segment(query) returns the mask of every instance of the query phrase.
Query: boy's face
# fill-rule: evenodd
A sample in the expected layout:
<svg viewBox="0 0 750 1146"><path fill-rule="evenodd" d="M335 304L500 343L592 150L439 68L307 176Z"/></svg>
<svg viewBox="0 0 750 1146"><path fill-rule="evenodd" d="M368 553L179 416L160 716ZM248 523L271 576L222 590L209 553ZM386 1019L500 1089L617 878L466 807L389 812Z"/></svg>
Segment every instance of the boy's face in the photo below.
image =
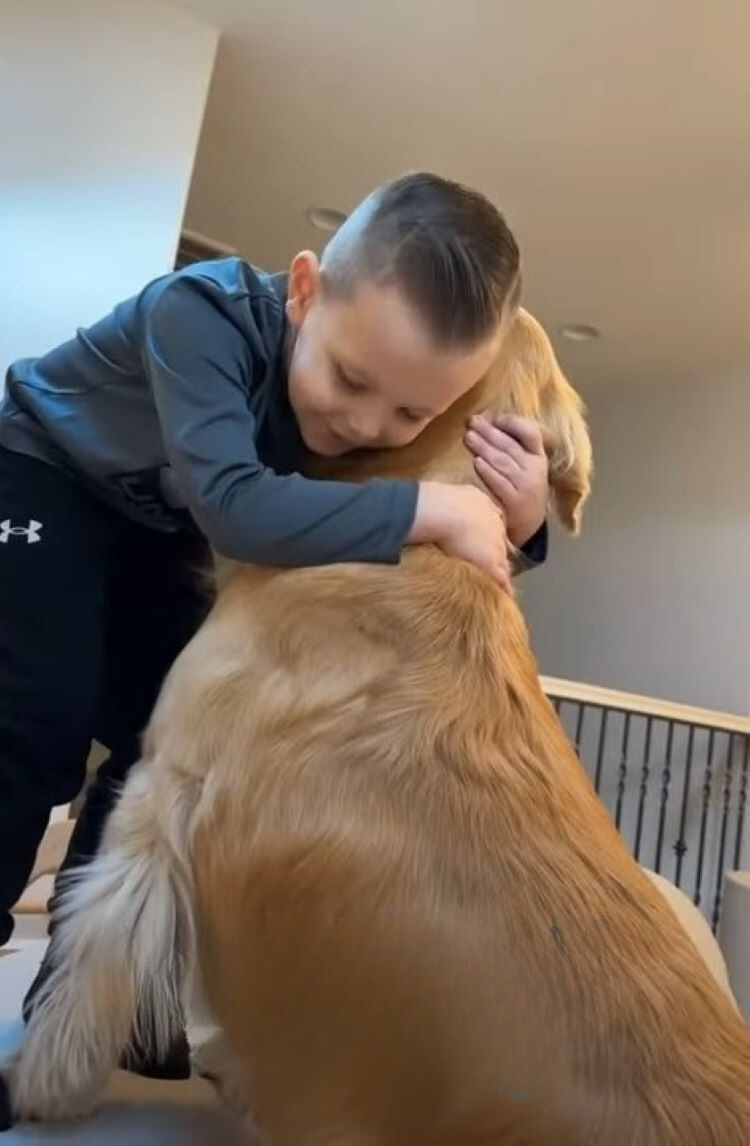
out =
<svg viewBox="0 0 750 1146"><path fill-rule="evenodd" d="M303 252L293 263L289 284L288 317L297 330L289 372L289 396L305 445L315 454L332 457L360 448L396 448L412 442L429 422L458 400L486 373L498 352L499 336L493 337L470 351L447 351L436 348L421 320L395 287L363 282L349 299L333 299L322 289L316 256Z"/></svg>

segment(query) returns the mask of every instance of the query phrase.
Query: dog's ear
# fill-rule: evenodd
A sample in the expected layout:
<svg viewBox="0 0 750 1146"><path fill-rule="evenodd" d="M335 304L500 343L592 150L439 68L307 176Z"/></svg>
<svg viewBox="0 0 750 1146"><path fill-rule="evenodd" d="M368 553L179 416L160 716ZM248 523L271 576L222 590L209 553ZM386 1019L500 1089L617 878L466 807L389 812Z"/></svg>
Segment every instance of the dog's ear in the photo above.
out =
<svg viewBox="0 0 750 1146"><path fill-rule="evenodd" d="M540 419L549 463L549 482L555 509L562 524L573 533L579 533L583 506L590 492L593 463L592 448L581 399L566 380L554 359L553 371L541 397Z"/></svg>
<svg viewBox="0 0 750 1146"><path fill-rule="evenodd" d="M492 406L500 412L515 412L540 421L549 465L549 481L553 504L561 523L573 533L578 533L584 503L590 491L592 468L592 450L582 401L565 377L557 361L551 344L543 328L528 312L521 310L517 315L492 372L495 378L495 399Z"/></svg>

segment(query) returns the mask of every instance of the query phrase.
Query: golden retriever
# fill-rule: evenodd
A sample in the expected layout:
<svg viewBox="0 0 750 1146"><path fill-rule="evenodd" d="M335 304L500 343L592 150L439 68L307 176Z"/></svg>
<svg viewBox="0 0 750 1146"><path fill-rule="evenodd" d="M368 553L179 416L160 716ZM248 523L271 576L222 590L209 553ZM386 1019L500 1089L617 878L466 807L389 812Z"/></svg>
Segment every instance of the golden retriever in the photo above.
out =
<svg viewBox="0 0 750 1146"><path fill-rule="evenodd" d="M655 886L633 860L595 793L542 691L520 611L513 598L475 568L428 547L411 550L397 567L352 566L290 571L232 568L225 572L212 616L176 662L146 734L143 761L131 775L107 829L103 850L69 892L58 932L58 960L7 1076L13 1109L18 1116L59 1117L88 1108L127 1041L135 1017L165 1045L180 1017L180 998L195 965L232 1057L235 1082L248 1096L263 1146L745 1146L750 1142L750 1035ZM391 474L470 481L471 465L462 443L463 422L473 411L514 409L543 423L554 499L564 524L575 530L589 483L590 447L581 408L537 322L521 311L492 372L469 396L404 452L345 459L341 472L352 478Z"/></svg>

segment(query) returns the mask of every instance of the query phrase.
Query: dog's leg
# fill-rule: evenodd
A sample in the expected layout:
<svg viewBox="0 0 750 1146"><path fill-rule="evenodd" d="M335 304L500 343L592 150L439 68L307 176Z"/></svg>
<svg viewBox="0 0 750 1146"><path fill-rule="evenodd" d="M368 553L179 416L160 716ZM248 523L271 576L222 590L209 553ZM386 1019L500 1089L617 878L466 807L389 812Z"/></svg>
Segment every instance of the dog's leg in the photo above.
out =
<svg viewBox="0 0 750 1146"><path fill-rule="evenodd" d="M247 1092L245 1076L233 1056L223 1032L217 1027L213 1034L195 1049L192 1060L195 1070L199 1075L212 1083L224 1105L242 1121L247 1130L250 1142L255 1146L259 1146L261 1139L259 1129L252 1116L250 1099Z"/></svg>
<svg viewBox="0 0 750 1146"><path fill-rule="evenodd" d="M251 1115L251 1107L245 1078L235 1059L224 1033L214 1016L206 998L201 977L196 967L190 988L189 1013L192 1021L188 1029L191 1047L191 1061L194 1072L211 1083L225 1106L257 1134Z"/></svg>
<svg viewBox="0 0 750 1146"><path fill-rule="evenodd" d="M181 1026L181 990L193 946L190 910L183 867L176 854L175 842L184 844L188 818L184 798L178 793L168 807L159 807L149 768L135 768L111 817L100 854L79 873L71 873L69 886L61 898L51 974L40 990L19 1051L3 1071L9 1088L11 1112L15 1118L60 1119L88 1112L134 1033L140 1042L153 1042L155 1051L164 1053Z"/></svg>

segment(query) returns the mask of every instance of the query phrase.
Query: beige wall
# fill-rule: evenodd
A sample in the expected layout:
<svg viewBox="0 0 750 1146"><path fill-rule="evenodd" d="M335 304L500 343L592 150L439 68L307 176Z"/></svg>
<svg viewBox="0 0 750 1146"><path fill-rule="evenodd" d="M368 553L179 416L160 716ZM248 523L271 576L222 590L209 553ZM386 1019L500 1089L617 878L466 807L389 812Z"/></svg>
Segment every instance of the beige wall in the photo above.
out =
<svg viewBox="0 0 750 1146"><path fill-rule="evenodd" d="M576 542L554 536L549 567L523 578L523 598L543 672L743 714L750 714L750 460L747 440L750 429L750 371L734 378L671 386L644 384L587 394L597 462L597 480L582 538Z"/></svg>
<svg viewBox="0 0 750 1146"><path fill-rule="evenodd" d="M144 0L3 0L0 10L0 381L12 358L40 353L72 334L76 326L91 323L151 278L172 267L216 46L217 32L170 5Z"/></svg>

